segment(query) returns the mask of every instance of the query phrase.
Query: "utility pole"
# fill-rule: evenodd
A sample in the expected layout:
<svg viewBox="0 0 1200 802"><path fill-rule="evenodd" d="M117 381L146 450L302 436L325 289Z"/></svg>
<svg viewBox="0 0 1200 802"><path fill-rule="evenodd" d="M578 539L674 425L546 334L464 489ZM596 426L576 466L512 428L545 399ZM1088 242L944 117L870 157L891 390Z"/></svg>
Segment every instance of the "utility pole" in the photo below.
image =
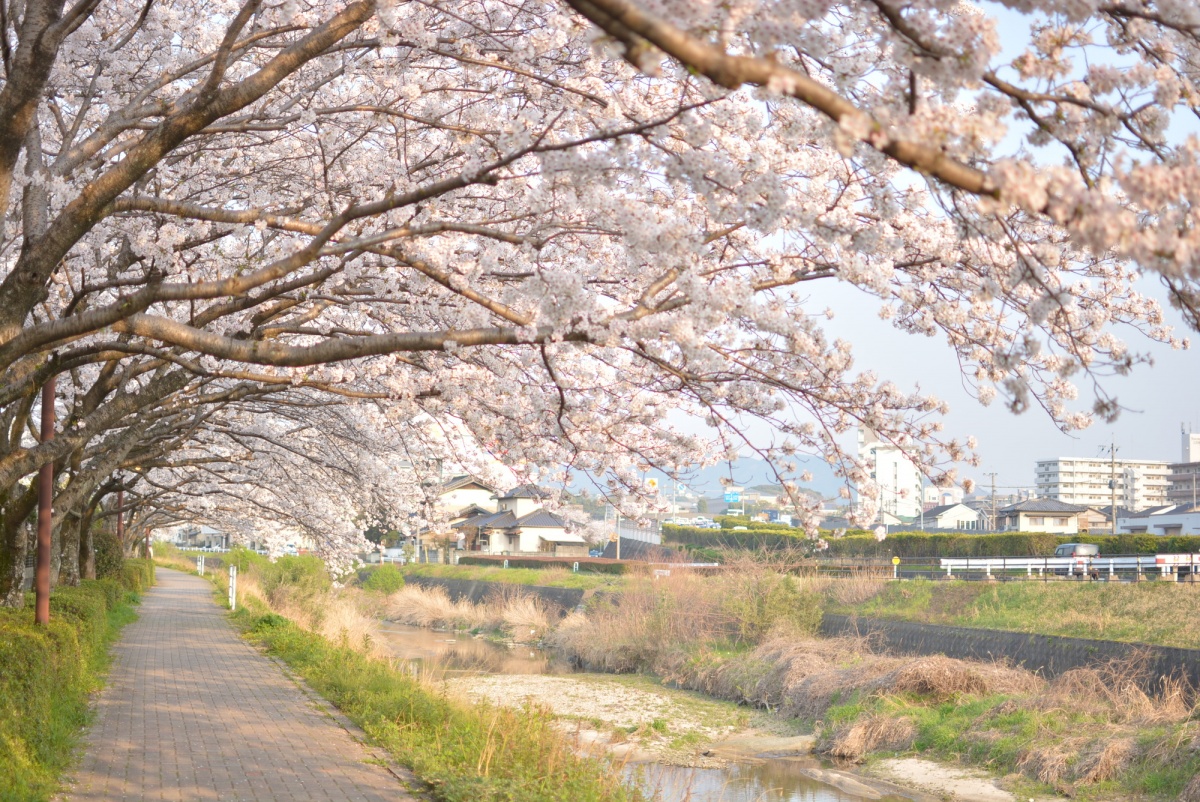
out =
<svg viewBox="0 0 1200 802"><path fill-rule="evenodd" d="M42 465L39 473L37 531L37 548L35 574L35 624L44 625L50 621L50 575L51 563L54 473L54 460ZM41 427L40 436L43 445L54 439L56 377L51 375L43 386L41 405Z"/></svg>
<svg viewBox="0 0 1200 802"><path fill-rule="evenodd" d="M1110 534L1116 535L1117 505L1117 486L1115 478L1115 454L1117 450L1115 446L1115 435L1110 446L1110 480L1109 484L1111 496Z"/></svg>
<svg viewBox="0 0 1200 802"><path fill-rule="evenodd" d="M619 510L614 506L616 530L616 535L615 558L619 561L621 558L621 539L620 516Z"/></svg>
<svg viewBox="0 0 1200 802"><path fill-rule="evenodd" d="M996 500L996 482L997 472L989 472L984 474L991 477L991 530L998 531Z"/></svg>

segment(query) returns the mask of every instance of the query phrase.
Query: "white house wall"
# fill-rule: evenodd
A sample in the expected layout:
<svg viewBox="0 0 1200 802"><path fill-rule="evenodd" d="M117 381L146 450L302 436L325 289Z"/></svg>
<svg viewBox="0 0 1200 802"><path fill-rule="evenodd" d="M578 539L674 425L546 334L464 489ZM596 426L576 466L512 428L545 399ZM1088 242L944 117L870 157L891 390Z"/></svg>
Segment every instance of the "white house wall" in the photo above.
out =
<svg viewBox="0 0 1200 802"><path fill-rule="evenodd" d="M1200 534L1200 513L1181 513L1125 518L1118 518L1118 533L1144 533L1157 535L1192 534Z"/></svg>
<svg viewBox="0 0 1200 802"><path fill-rule="evenodd" d="M497 511L496 501L492 498L495 494L489 490L477 488L466 487L452 490L442 494L439 498L439 504L443 512L448 514L456 512L473 504L490 511Z"/></svg>

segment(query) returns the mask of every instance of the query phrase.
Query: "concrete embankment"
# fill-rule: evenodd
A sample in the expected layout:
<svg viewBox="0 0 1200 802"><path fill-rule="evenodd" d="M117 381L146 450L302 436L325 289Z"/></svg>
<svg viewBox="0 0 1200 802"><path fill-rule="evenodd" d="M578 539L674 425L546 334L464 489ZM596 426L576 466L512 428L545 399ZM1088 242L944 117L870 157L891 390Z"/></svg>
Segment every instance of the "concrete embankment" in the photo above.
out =
<svg viewBox="0 0 1200 802"><path fill-rule="evenodd" d="M405 576L406 583L425 588L438 587L444 589L451 601L467 600L476 604L484 603L491 599L519 594L529 594L537 597L563 614L572 610L582 602L585 596L585 591L577 588L564 588L511 584L507 583L419 576L410 574Z"/></svg>
<svg viewBox="0 0 1200 802"><path fill-rule="evenodd" d="M1112 661L1144 663L1143 676L1147 691L1155 690L1161 676L1185 676L1194 687L1200 687L1200 650L1024 633L826 614L822 619L820 634L827 637L847 635L869 636L881 646L895 653L919 655L943 655L954 658L986 661L1002 659L1051 679L1069 670Z"/></svg>

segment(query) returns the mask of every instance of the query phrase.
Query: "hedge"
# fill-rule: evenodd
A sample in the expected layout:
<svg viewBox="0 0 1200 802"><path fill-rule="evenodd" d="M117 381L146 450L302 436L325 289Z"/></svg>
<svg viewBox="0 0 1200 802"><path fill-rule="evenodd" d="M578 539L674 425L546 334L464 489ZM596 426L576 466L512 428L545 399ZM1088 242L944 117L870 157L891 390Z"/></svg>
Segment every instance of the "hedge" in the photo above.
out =
<svg viewBox="0 0 1200 802"><path fill-rule="evenodd" d="M126 559L122 567L122 584L131 591L140 594L144 592L155 584L155 566L153 560L142 558Z"/></svg>
<svg viewBox="0 0 1200 802"><path fill-rule="evenodd" d="M462 556L457 563L461 565L477 565L495 567L503 566L506 559L510 568L526 568L541 569L557 566L564 566L570 568L577 562L581 571L611 574L625 574L629 569L629 563L599 558L543 557L506 557Z"/></svg>
<svg viewBox="0 0 1200 802"><path fill-rule="evenodd" d="M850 534L838 539L822 533L830 546L823 556L830 558L863 558L886 559L896 556L906 559L936 559L954 557L1028 556L1051 556L1057 546L1066 543L1091 543L1099 546L1101 554L1200 553L1200 536L1161 536L1140 534L1110 535L1057 535L1045 533L1000 533L990 534L899 532L890 534L881 542L872 534ZM762 551L775 551L800 548L805 545L803 532L797 529L793 535L750 529L746 531L711 530L663 525L664 540L688 548L717 548Z"/></svg>
<svg viewBox="0 0 1200 802"><path fill-rule="evenodd" d="M121 606L127 592L146 587L145 569L135 566L128 572L133 584L112 578L84 581L77 587L57 587L50 596L51 621L45 626L34 625L34 594L27 594L24 608L0 608L0 768L0 800L48 799L56 792L59 775L68 765L80 731L88 719L88 697L99 685L97 674L120 624L110 613Z"/></svg>
<svg viewBox="0 0 1200 802"><path fill-rule="evenodd" d="M664 524L662 528L664 543L693 548L723 548L768 551L784 550L805 547L805 535L803 530L773 524L771 529L755 528L742 531L704 529ZM787 528L790 532L776 531Z"/></svg>

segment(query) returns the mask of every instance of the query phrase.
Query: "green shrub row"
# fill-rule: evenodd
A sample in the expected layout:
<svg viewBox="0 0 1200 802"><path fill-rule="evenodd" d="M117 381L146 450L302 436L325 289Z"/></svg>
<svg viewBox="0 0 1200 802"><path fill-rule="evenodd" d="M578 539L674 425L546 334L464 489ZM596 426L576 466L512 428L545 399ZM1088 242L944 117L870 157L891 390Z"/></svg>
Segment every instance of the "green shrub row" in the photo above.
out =
<svg viewBox="0 0 1200 802"><path fill-rule="evenodd" d="M128 602L153 582L153 569L138 565L147 561L126 561L122 576L83 581L78 587L56 587L50 598L51 621L45 626L34 625L34 595L28 594L24 608L0 608L0 800L48 800L57 789L58 777L68 764L82 727L88 721L88 698L100 685L99 675L107 663L107 649L121 627L135 618Z"/></svg>
<svg viewBox="0 0 1200 802"><path fill-rule="evenodd" d="M495 567L502 566L506 559L510 568L523 568L544 569L550 567L564 567L571 568L578 562L580 572L588 572L610 574L625 574L628 569L628 563L609 561L591 558L549 557L543 558L531 557L527 558L509 557L462 556L457 563L461 565L475 565Z"/></svg>
<svg viewBox="0 0 1200 802"><path fill-rule="evenodd" d="M1061 535L1019 532L986 534L906 532L891 533L881 542L873 534L854 533L835 539L826 531L823 535L829 544L825 557L888 559L896 555L904 559L933 559L963 557L1030 556L1052 556L1055 548L1063 543L1090 543L1098 545L1101 554L1200 553L1200 536L1160 536L1140 534L1110 535ZM663 525L664 538L668 543L691 549L730 549L760 551L779 551L802 547L804 535L801 530L792 530L795 534L750 529L746 531L712 530Z"/></svg>
<svg viewBox="0 0 1200 802"><path fill-rule="evenodd" d="M153 560L142 558L124 560L121 578L122 584L134 593L142 594L155 584L155 566Z"/></svg>
<svg viewBox="0 0 1200 802"><path fill-rule="evenodd" d="M793 549L803 546L804 534L803 530L786 527L782 528L791 531L767 530L759 528L740 531L705 529L664 524L662 528L664 544L688 548L723 549L738 549L760 551L771 551Z"/></svg>

